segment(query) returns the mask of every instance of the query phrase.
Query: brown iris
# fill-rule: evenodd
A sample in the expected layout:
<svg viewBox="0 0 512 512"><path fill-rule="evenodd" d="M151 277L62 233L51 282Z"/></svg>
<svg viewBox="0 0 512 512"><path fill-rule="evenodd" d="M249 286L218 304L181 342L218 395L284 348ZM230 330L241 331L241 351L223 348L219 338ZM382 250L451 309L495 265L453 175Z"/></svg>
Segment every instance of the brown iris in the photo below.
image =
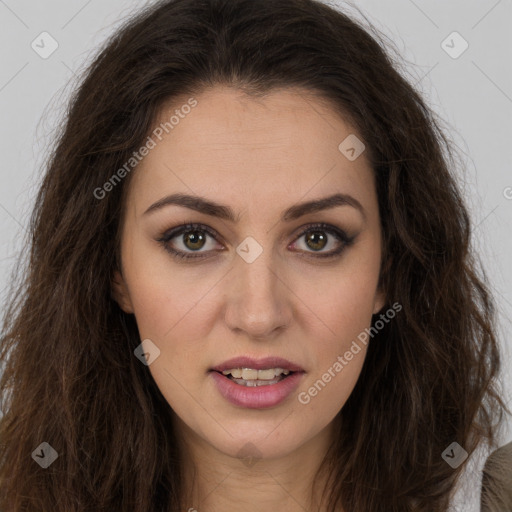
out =
<svg viewBox="0 0 512 512"><path fill-rule="evenodd" d="M306 234L306 242L310 248L316 250L320 250L325 247L327 238L323 232L319 231L312 231ZM309 243L312 242L312 245Z"/></svg>
<svg viewBox="0 0 512 512"><path fill-rule="evenodd" d="M192 250L196 250L200 249L204 246L205 240L205 236L199 231L190 231L183 235L184 243L188 248ZM192 245L187 245L189 243Z"/></svg>

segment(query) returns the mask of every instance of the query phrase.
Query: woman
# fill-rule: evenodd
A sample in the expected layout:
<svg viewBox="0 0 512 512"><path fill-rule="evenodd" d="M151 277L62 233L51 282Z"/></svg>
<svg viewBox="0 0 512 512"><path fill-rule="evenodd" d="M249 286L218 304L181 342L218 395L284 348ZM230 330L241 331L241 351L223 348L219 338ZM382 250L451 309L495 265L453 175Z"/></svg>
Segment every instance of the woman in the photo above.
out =
<svg viewBox="0 0 512 512"><path fill-rule="evenodd" d="M454 161L449 144L424 101L401 76L379 43L349 17L313 0L176 0L160 2L129 21L108 43L91 66L72 100L66 123L46 171L32 219L30 257L25 289L7 310L1 351L6 364L1 389L10 393L1 423L0 509L5 510L101 511L260 510L265 506L290 511L446 511L469 454L486 443L494 444L504 405L495 386L500 361L496 336L493 301L471 249L470 220L452 171Z"/></svg>

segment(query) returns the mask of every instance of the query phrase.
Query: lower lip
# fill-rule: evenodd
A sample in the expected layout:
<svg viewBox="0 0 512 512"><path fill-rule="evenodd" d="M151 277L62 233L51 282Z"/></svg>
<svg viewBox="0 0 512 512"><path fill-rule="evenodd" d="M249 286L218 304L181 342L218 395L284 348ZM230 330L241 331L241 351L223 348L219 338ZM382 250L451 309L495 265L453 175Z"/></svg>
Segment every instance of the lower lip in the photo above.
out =
<svg viewBox="0 0 512 512"><path fill-rule="evenodd" d="M292 393L297 389L304 372L296 372L292 374L275 384L266 385L254 387L248 387L243 385L237 384L222 374L216 371L210 372L219 391L225 399L235 405L246 408L259 409L276 406L283 401Z"/></svg>

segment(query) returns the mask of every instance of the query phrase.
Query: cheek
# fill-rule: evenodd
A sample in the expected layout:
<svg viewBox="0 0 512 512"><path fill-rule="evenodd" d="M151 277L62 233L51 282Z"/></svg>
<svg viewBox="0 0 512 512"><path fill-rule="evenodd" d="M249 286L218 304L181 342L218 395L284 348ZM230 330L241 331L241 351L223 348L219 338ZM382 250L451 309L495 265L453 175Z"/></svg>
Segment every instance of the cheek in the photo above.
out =
<svg viewBox="0 0 512 512"><path fill-rule="evenodd" d="M139 242L131 253L126 268L131 270L127 275L134 311L141 337L154 338L164 345L169 345L169 341L186 343L188 339L200 337L202 330L207 327L207 313L209 296L221 276L213 270L205 270L205 266L198 265L195 269L182 269L163 248L142 249L144 244Z"/></svg>
<svg viewBox="0 0 512 512"><path fill-rule="evenodd" d="M307 285L303 282L303 289L296 292L302 297L311 297L307 302L308 309L314 312L309 323L310 327L307 338L316 341L310 349L315 359L314 369L300 391L299 401L309 413L334 416L345 404L358 380L366 356L368 336L365 331L370 328L378 279L378 259L371 257L348 260L341 266L339 271L329 276L318 273L309 275Z"/></svg>
<svg viewBox="0 0 512 512"><path fill-rule="evenodd" d="M191 283L169 282L166 287L161 280L152 281L146 280L143 286L137 290L138 295L134 305L137 323L141 339L149 338L160 348L160 357L149 367L155 377L159 374L161 379L174 387L173 380L169 376L162 372L164 368L172 375L177 377L181 381L191 381L198 376L189 370L197 367L202 361L200 356L204 356L204 344L212 324L212 318L206 295L209 287L201 286L197 289L190 291Z"/></svg>
<svg viewBox="0 0 512 512"><path fill-rule="evenodd" d="M336 350L341 350L354 339L370 325L375 303L379 271L379 260L370 253L367 257L359 251L353 253L330 271L323 269L314 269L306 273L295 281L293 290L305 305L303 309L305 315L308 309L309 329L315 332L311 339L317 340L320 352L330 355Z"/></svg>
<svg viewBox="0 0 512 512"><path fill-rule="evenodd" d="M319 299L307 305L315 312L316 318L309 323L312 327L307 338L315 341L310 344L309 350L314 359L314 363L306 381L299 391L298 400L308 417L322 417L324 421L333 419L346 402L358 381L367 351L367 338L365 330L370 327L373 309L374 287L373 280L355 273L340 276L336 286L325 287L324 291L315 295Z"/></svg>
<svg viewBox="0 0 512 512"><path fill-rule="evenodd" d="M342 408L351 394L359 378L366 354L366 347L359 342L358 353L354 355L350 350L350 342L346 350L335 352L325 359L325 363L316 373L311 374L298 393L297 400L301 411L309 417L321 418L325 424L331 421ZM348 350L352 354L350 362L344 357Z"/></svg>

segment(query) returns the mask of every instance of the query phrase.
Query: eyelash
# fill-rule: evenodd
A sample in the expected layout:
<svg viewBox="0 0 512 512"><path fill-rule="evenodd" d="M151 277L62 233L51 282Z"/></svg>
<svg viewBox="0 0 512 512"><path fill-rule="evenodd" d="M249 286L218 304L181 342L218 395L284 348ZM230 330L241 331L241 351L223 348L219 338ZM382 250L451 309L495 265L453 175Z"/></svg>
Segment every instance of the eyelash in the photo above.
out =
<svg viewBox="0 0 512 512"><path fill-rule="evenodd" d="M191 223L179 226L165 233L155 241L160 242L164 249L168 252L175 258L181 260L189 260L206 258L205 253L189 253L174 249L168 245L169 241L178 236L188 232L194 231L205 232L217 241L216 234L213 230L204 224L196 223ZM349 237L344 231L325 223L317 223L309 225L298 234L296 240L300 239L304 235L312 231L324 231L333 235L342 243L341 247L326 254L321 253L317 254L308 252L308 255L314 258L333 258L342 254L346 248L350 247L356 238L356 235Z"/></svg>

